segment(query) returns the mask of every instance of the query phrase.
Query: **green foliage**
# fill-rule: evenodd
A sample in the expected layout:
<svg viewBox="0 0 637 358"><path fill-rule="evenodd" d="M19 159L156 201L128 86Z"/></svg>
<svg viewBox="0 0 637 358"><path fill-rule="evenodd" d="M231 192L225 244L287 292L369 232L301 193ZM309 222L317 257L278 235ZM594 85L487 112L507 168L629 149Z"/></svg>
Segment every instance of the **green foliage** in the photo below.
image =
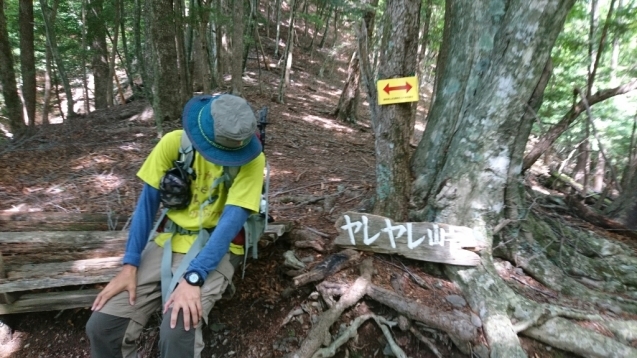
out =
<svg viewBox="0 0 637 358"><path fill-rule="evenodd" d="M580 101L581 97L574 94L574 88L586 91L590 63L589 52L590 3L580 1L575 4L555 45L552 54L554 69L552 78L545 92L543 105L538 114L545 130L551 125L557 123L568 111L574 102ZM633 39L637 30L637 7L634 0L615 12L608 27L608 32L599 63L592 93L600 90L613 88L629 82L637 76L637 70L634 59L637 54L637 44ZM633 92L629 94L615 97L595 105L591 108L593 120L603 146L615 165L622 166L626 164L626 159L630 144L630 137L637 104L637 97ZM582 113L578 119L556 144L558 152L572 150L575 145L584 138L587 119L586 113ZM597 51L611 0L601 0L598 12L598 25L594 32L592 40L594 55ZM613 41L617 41L619 48L618 66L614 70L611 66L613 53ZM591 131L590 141L594 151L599 148L598 142ZM534 134L541 137L542 133L536 124Z"/></svg>

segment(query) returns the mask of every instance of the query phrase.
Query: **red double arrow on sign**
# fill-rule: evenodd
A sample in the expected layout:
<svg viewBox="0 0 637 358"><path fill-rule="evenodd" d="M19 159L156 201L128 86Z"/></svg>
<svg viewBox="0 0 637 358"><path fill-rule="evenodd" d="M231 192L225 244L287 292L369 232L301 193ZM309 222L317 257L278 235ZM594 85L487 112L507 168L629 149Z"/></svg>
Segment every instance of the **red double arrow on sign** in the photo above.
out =
<svg viewBox="0 0 637 358"><path fill-rule="evenodd" d="M390 87L389 83L385 86L383 90L388 94L390 94L391 91L398 90L406 90L406 93L409 92L412 87L408 82L405 82L405 85L403 86Z"/></svg>

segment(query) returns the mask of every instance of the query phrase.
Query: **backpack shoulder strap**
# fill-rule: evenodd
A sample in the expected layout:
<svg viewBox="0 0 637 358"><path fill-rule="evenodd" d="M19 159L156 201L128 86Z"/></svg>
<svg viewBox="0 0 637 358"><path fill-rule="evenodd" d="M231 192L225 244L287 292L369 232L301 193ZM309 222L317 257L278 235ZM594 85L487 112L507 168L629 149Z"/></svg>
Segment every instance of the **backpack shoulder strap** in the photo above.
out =
<svg viewBox="0 0 637 358"><path fill-rule="evenodd" d="M185 131L184 131L181 137L180 147L179 152L179 161L183 169L190 175L195 175L195 174L192 168L192 164L194 160L195 151L190 140L187 135Z"/></svg>

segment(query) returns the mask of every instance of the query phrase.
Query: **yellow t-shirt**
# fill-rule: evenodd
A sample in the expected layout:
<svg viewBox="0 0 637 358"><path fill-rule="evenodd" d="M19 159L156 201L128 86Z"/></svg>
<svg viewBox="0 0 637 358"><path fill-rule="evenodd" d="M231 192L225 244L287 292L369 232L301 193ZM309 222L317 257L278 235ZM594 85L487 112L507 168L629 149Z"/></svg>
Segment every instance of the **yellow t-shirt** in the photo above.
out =
<svg viewBox="0 0 637 358"><path fill-rule="evenodd" d="M222 183L211 193L211 187L215 179L223 175L223 167L206 161L200 154L196 153L192 165L197 177L191 184L193 197L188 207L180 210L169 209L167 215L174 223L187 230L194 231L198 230L201 222L203 228L211 228L216 226L226 203L241 207L258 213L262 191L265 162L265 157L263 153L241 168L228 191ZM178 159L183 130L176 130L165 135L151 152L137 174L139 178L154 188L159 189L159 183L165 172L174 166L173 162ZM196 238L196 235L187 235L175 234L172 240L172 248L174 252L186 253ZM155 238L155 242L160 246L171 237L171 233L161 233ZM218 194L217 200L212 204L200 207L208 198Z"/></svg>

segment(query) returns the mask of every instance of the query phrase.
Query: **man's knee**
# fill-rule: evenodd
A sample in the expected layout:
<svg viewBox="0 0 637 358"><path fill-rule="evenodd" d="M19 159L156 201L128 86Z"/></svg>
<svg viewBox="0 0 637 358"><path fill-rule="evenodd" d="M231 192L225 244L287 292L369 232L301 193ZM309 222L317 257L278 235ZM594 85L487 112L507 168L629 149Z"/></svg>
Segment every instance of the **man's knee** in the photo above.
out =
<svg viewBox="0 0 637 358"><path fill-rule="evenodd" d="M192 357L195 353L195 348L196 328L191 326L187 332L184 328L183 319L183 312L180 311L175 329L170 327L170 322L172 310L169 310L163 317L160 330L160 349L162 357L171 357L178 353L183 357Z"/></svg>
<svg viewBox="0 0 637 358"><path fill-rule="evenodd" d="M122 357L122 345L130 321L129 319L106 314L99 312L93 312L86 325L85 330L90 342L93 357Z"/></svg>

